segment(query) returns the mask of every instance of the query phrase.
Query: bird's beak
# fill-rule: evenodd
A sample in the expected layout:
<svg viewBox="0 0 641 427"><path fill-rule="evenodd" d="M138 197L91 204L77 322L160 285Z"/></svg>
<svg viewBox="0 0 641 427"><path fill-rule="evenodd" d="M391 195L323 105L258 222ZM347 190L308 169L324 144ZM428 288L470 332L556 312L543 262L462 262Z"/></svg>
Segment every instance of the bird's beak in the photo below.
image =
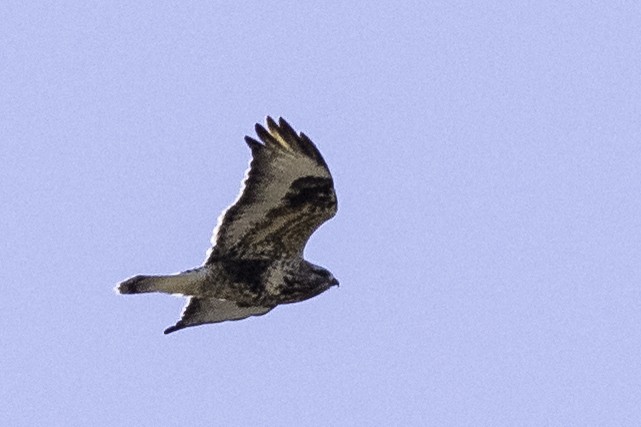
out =
<svg viewBox="0 0 641 427"><path fill-rule="evenodd" d="M340 285L339 281L335 278L334 278L331 283L331 286L335 286L339 287Z"/></svg>

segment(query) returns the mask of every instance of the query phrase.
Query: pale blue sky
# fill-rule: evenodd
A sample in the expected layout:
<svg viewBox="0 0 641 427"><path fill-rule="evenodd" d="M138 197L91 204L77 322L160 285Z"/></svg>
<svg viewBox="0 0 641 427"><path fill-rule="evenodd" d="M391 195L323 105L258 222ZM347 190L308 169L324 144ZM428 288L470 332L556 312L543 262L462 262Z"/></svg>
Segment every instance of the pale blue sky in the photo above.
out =
<svg viewBox="0 0 641 427"><path fill-rule="evenodd" d="M203 425L637 425L641 424L641 6L634 2L288 2L36 2L3 1L0 8L0 282L4 293L0 305L0 425L116 426ZM197 266L203 261L218 214L235 199L250 155L242 137L267 115L282 116L317 142L334 174L340 213L313 236L305 256L332 271L342 285L306 302L278 308L264 317L188 329L166 337L161 332L177 320L184 301L164 295L118 296L111 290L118 281L136 273L165 274Z"/></svg>

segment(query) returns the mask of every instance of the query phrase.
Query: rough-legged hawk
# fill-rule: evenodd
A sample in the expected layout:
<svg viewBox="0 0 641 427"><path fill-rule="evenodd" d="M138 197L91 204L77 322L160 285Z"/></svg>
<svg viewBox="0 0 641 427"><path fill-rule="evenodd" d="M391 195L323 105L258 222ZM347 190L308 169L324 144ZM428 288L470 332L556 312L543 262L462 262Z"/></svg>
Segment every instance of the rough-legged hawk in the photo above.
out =
<svg viewBox="0 0 641 427"><path fill-rule="evenodd" d="M317 295L339 283L330 272L303 259L304 248L312 233L323 223L335 215L337 208L337 200L330 171L317 148L306 135L296 133L284 119L280 118L278 124L270 117L266 117L267 129L257 123L256 132L261 142L248 136L244 138L252 153L252 158L243 189L236 202L220 216L212 240L212 245L203 266L172 275L160 276L134 276L120 283L116 289L121 295L154 292L185 295L189 298L179 322L165 330L165 334L196 325L242 319L267 313L277 305L302 301Z"/></svg>

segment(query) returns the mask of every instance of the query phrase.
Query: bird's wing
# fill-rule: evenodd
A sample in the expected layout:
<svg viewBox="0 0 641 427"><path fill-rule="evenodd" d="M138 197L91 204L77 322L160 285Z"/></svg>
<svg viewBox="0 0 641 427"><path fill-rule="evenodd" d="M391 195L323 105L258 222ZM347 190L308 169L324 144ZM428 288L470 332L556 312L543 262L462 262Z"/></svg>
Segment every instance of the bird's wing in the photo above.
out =
<svg viewBox="0 0 641 427"><path fill-rule="evenodd" d="M166 329L163 333L168 334L188 327L211 323L217 323L229 320L240 320L252 316L257 316L265 314L270 311L274 307L248 307L238 306L237 302L214 298L206 298L190 297L184 309L180 320L173 326Z"/></svg>
<svg viewBox="0 0 641 427"><path fill-rule="evenodd" d="M287 122L280 117L278 124L270 117L266 117L267 129L257 123L256 132L261 142L248 136L244 139L252 151L252 158L241 193L236 202L221 215L212 240L213 246L208 253L206 264L215 262L219 257L252 258L272 258L284 256L302 256L304 247L311 234L323 223L335 215L337 208L337 201L331 174L322 156L311 140L304 133L297 134Z"/></svg>

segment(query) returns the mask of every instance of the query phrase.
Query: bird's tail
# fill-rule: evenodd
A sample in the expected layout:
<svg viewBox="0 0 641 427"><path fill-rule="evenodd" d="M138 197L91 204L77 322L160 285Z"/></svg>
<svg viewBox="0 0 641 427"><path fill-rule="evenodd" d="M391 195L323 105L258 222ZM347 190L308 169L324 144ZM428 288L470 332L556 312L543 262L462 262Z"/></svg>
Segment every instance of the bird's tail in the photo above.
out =
<svg viewBox="0 0 641 427"><path fill-rule="evenodd" d="M204 272L198 269L172 275L152 276L138 275L130 278L118 284L115 289L119 294L133 294L157 292L170 294L193 295L198 293L198 288L205 279Z"/></svg>

